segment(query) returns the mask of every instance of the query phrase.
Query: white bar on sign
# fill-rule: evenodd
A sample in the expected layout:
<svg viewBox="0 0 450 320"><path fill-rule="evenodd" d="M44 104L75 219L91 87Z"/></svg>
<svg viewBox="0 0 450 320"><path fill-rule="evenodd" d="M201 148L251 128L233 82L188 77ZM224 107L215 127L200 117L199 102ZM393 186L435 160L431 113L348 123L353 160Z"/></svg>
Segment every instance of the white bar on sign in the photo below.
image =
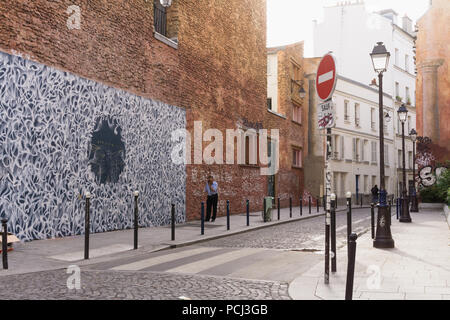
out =
<svg viewBox="0 0 450 320"><path fill-rule="evenodd" d="M330 80L333 79L333 73L334 75L333 71L330 71L326 73L319 76L318 83L320 84L322 83Z"/></svg>

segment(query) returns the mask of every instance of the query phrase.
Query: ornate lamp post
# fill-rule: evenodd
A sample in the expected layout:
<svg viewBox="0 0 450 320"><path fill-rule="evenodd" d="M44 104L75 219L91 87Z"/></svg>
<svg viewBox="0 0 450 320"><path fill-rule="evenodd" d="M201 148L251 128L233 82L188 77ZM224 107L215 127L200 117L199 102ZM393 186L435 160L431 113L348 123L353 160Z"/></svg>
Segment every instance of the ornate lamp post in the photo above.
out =
<svg viewBox="0 0 450 320"><path fill-rule="evenodd" d="M379 117L380 163L380 185L377 224L376 236L372 245L376 248L394 248L394 241L391 234L390 225L390 220L386 198L387 194L385 187L385 175L384 152L384 126L383 122L384 118L383 105L383 89L382 84L383 74L387 69L389 62L390 54L386 49L382 42L377 42L377 44L370 55L371 57L374 69L378 73L379 81Z"/></svg>
<svg viewBox="0 0 450 320"><path fill-rule="evenodd" d="M417 132L413 129L412 129L409 134L411 139L413 143L413 180L414 182L412 190L412 202L410 212L419 212L415 183L416 185L415 166L415 161L416 161L415 157L416 157L415 153L415 149L417 137Z"/></svg>
<svg viewBox="0 0 450 320"><path fill-rule="evenodd" d="M404 128L404 124L407 118L408 110L403 103L398 110L398 115L402 125L402 149L403 175L402 198L401 197L402 204L401 213L399 221L402 222L411 222L411 219L409 211L409 205L407 197L406 180L405 156L405 141Z"/></svg>

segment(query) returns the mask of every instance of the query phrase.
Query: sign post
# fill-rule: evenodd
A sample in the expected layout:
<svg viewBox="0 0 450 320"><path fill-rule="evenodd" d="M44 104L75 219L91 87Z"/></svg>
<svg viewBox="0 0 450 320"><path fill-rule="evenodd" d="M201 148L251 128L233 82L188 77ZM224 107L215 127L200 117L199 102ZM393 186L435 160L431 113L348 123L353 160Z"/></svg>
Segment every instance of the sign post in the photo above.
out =
<svg viewBox="0 0 450 320"><path fill-rule="evenodd" d="M316 79L316 93L321 102L318 105L317 113L318 117L318 124L319 130L326 130L326 134L327 138L326 143L325 166L325 194L326 200L325 253L325 268L324 283L329 284L330 254L330 234L331 212L330 200L331 190L331 182L332 174L329 166L329 162L331 154L331 128L335 127L335 108L332 100L332 96L334 92L337 80L336 65L335 59L331 53L327 53L321 60L318 67ZM331 252L332 257L336 257L336 252Z"/></svg>

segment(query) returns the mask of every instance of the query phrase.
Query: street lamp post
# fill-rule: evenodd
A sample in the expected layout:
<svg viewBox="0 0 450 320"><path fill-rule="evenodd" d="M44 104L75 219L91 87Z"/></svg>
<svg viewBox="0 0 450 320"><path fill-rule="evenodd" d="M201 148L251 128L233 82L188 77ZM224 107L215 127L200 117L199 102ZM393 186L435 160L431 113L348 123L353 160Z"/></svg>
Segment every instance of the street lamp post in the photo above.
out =
<svg viewBox="0 0 450 320"><path fill-rule="evenodd" d="M409 134L413 143L413 180L414 182L412 190L412 202L410 212L419 212L415 183L416 185L415 167L416 157L415 153L415 149L417 138L417 132L413 129L412 129Z"/></svg>
<svg viewBox="0 0 450 320"><path fill-rule="evenodd" d="M390 54L386 49L382 42L377 42L377 44L370 55L371 57L374 69L378 73L379 81L379 125L380 147L380 185L377 224L376 235L373 244L374 248L394 248L394 241L391 234L388 208L386 199L387 197L387 193L385 189L385 175L384 152L384 126L383 122L384 118L383 105L383 90L382 86L383 74L387 69L389 62Z"/></svg>
<svg viewBox="0 0 450 320"><path fill-rule="evenodd" d="M402 158L403 166L402 173L403 177L402 194L402 199L401 197L402 204L401 213L399 221L402 222L411 222L411 219L409 211L409 202L407 197L406 180L405 156L405 144L404 125L406 121L408 111L404 104L397 110L398 114L402 127Z"/></svg>

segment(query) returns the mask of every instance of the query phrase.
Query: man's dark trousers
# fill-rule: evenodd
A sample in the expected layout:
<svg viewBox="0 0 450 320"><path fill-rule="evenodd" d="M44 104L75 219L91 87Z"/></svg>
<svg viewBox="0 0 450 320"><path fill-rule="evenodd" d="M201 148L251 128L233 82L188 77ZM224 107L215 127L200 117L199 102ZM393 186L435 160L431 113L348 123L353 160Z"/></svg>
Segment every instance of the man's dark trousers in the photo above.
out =
<svg viewBox="0 0 450 320"><path fill-rule="evenodd" d="M207 211L205 220L208 221L210 220L211 212L211 206L213 209L213 213L212 220L215 220L216 218L217 211L218 195L216 194L207 197Z"/></svg>

